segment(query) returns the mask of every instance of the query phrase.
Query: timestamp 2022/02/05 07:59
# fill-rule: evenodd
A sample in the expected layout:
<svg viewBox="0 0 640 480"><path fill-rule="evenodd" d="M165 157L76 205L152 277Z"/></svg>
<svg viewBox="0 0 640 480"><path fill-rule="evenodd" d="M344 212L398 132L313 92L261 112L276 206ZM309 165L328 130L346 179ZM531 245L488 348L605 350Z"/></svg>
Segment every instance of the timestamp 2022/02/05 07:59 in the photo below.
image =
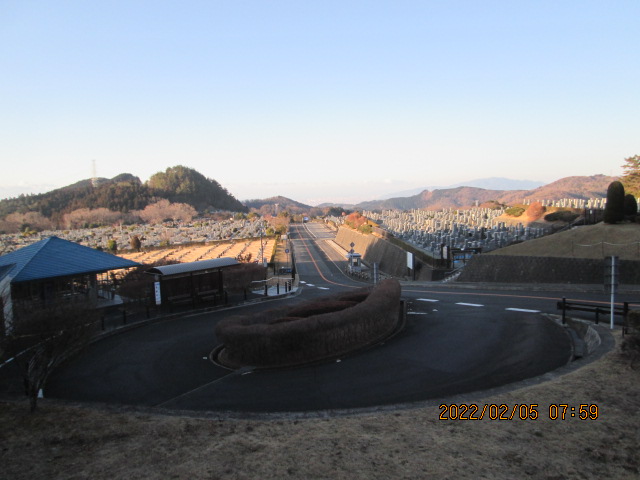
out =
<svg viewBox="0 0 640 480"><path fill-rule="evenodd" d="M462 403L454 404L440 404L438 408L440 409L439 420L536 420L546 417L552 420L567 420L573 418L583 420L597 420L599 415L599 408L597 404L581 404L577 405L567 404L551 404L547 406L536 404L478 404L472 403L468 404Z"/></svg>

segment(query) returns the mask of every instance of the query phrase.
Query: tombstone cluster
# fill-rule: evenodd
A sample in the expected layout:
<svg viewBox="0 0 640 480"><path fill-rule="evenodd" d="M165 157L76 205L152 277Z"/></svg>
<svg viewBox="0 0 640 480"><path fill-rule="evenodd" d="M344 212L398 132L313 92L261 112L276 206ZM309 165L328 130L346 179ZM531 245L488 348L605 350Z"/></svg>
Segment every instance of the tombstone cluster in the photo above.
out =
<svg viewBox="0 0 640 480"><path fill-rule="evenodd" d="M522 203L524 205L530 205L535 202L538 201L545 207L570 208L577 209L604 209L606 204L606 198L600 198L580 199L572 198L565 198L558 200L539 200L524 199Z"/></svg>
<svg viewBox="0 0 640 480"><path fill-rule="evenodd" d="M510 226L496 220L505 211L501 209L472 208L465 210L446 209L438 212L420 210L402 211L388 210L377 213L367 211L363 212L365 216L379 224L379 226L395 236L415 246L428 252L433 258L439 258L443 247L466 249L481 248L484 252L504 247L516 242L538 238L549 233L551 229L526 227L521 224Z"/></svg>
<svg viewBox="0 0 640 480"><path fill-rule="evenodd" d="M94 248L100 247L107 250L109 240L115 240L119 248L129 248L130 240L134 235L140 238L142 247L153 247L167 244L176 245L258 237L264 233L265 223L262 219L246 220L238 220L231 219L222 221L167 222L163 224L89 228L84 229L43 231L26 237L21 234L7 234L0 236L0 251L4 254L31 244L53 235Z"/></svg>

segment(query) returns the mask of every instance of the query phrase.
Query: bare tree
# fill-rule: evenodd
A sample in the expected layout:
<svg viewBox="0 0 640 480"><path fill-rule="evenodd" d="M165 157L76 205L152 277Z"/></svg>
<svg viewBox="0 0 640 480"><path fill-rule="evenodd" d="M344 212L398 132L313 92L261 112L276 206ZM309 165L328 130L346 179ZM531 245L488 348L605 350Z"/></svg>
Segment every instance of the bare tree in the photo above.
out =
<svg viewBox="0 0 640 480"><path fill-rule="evenodd" d="M42 308L19 309L17 318L15 318L7 335L8 345L22 369L25 389L25 394L29 397L31 413L36 410L38 397L52 371L66 358L86 345L97 328L98 313L89 302L60 303Z"/></svg>
<svg viewBox="0 0 640 480"><path fill-rule="evenodd" d="M15 233L29 229L38 231L45 230L52 228L52 224L50 220L38 212L30 212L24 213L14 212L14 213L7 215L2 223L1 230L8 232Z"/></svg>
<svg viewBox="0 0 640 480"><path fill-rule="evenodd" d="M63 221L67 228L81 228L86 225L90 225L94 224L101 225L111 225L121 220L123 216L120 212L112 211L106 208L88 209L90 208L81 208L68 213L63 216Z"/></svg>
<svg viewBox="0 0 640 480"><path fill-rule="evenodd" d="M162 223L165 220L170 219L176 221L191 221L197 214L196 210L190 205L182 203L170 203L168 200L164 199L152 204L146 206L144 210L135 212L143 221L154 224Z"/></svg>

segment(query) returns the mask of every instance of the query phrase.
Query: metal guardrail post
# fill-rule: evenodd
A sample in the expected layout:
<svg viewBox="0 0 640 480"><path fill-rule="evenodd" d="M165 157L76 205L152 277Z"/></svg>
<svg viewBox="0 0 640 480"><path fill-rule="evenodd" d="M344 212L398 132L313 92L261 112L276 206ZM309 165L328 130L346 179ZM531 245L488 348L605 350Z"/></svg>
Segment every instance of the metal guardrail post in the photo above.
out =
<svg viewBox="0 0 640 480"><path fill-rule="evenodd" d="M562 302L562 324L564 325L566 322L566 297L563 297Z"/></svg>

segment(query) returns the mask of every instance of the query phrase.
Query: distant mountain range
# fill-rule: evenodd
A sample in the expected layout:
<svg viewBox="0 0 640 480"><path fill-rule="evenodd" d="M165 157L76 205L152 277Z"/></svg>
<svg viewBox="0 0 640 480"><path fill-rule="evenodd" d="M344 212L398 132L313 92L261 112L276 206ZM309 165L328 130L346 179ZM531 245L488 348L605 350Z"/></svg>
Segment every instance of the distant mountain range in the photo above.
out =
<svg viewBox="0 0 640 480"><path fill-rule="evenodd" d="M122 174L110 179L85 180L44 194L26 195L0 201L0 219L13 212L37 212L51 219L59 218L66 213L83 208L103 208L123 212L142 209L147 205L161 199L189 204L201 212L209 210L223 210L239 212L255 211L261 214L276 215L284 210L292 214L340 214L341 210L422 209L461 208L492 201L510 205L528 200L556 200L564 198L588 199L593 198L604 198L609 184L618 178L602 175L567 177L546 185L529 188L512 189L517 186L538 185L538 183L500 178L488 178L469 182L465 185L446 188L425 189L415 194L359 203L355 205L324 204L313 207L282 196L240 202L218 183L187 167L177 166L155 174L144 184L139 178L129 174ZM491 186L501 185L507 189L483 188L477 185Z"/></svg>
<svg viewBox="0 0 640 480"><path fill-rule="evenodd" d="M243 204L251 210L261 214L262 215L269 215L276 216L281 212L286 211L293 215L309 213L313 207L282 196L277 196L264 199L259 199L243 201Z"/></svg>
<svg viewBox="0 0 640 480"><path fill-rule="evenodd" d="M585 176L567 177L554 182L534 189L512 190L494 190L465 186L443 189L425 190L416 195L411 196L364 202L354 205L356 209L363 210L398 209L402 210L415 209L434 209L467 207L491 201L507 204L521 203L525 200L559 200L565 198L587 199L592 198L604 198L609 184L617 178L601 175Z"/></svg>
<svg viewBox="0 0 640 480"><path fill-rule="evenodd" d="M459 187L472 187L490 190L529 190L544 186L543 182L524 180L517 180L500 177L490 177L488 178L478 179L459 183L447 186L431 186L411 189L391 194L387 194L380 197L382 199L414 196L421 193L426 190L430 191L451 189Z"/></svg>

